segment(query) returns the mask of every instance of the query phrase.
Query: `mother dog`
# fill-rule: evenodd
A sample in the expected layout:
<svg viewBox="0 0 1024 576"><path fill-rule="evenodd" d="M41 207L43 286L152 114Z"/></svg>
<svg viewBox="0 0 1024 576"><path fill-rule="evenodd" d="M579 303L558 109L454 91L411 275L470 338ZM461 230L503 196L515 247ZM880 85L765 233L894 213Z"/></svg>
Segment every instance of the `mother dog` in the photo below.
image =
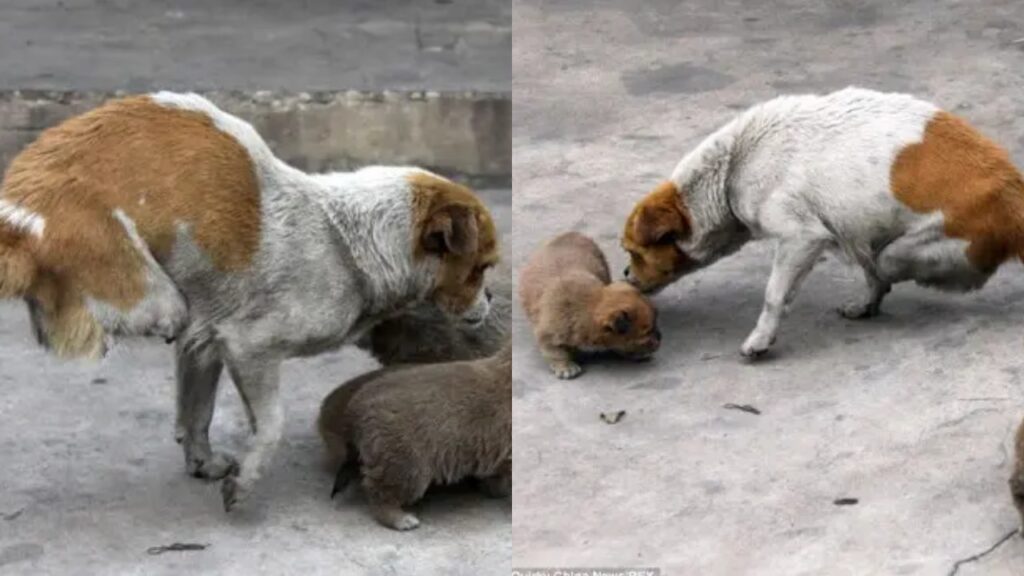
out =
<svg viewBox="0 0 1024 576"><path fill-rule="evenodd" d="M284 358L317 353L353 340L378 321L408 307L430 302L471 324L484 321L490 307L481 286L485 271L497 258L495 228L489 212L469 190L419 169L374 167L351 173L309 175L281 163L249 124L222 111L200 95L161 93L113 101L45 132L9 164L0 196L0 297L25 299L38 341L62 356L103 356L112 335L153 334L177 341L178 439L183 445L188 472L203 478L222 478L224 508L229 510L249 492L262 473L282 433L283 413L278 391L279 367ZM225 364L245 404L254 436L240 464L211 450L208 435L220 373Z"/></svg>
<svg viewBox="0 0 1024 576"><path fill-rule="evenodd" d="M740 348L743 356L758 356L773 344L781 319L800 284L825 249L836 249L861 266L866 282L862 296L839 309L846 318L873 317L893 283L908 280L943 289L965 291L980 288L1003 261L1024 256L1024 182L1004 151L960 119L912 96L849 88L827 95L781 97L753 107L711 135L679 163L671 177L637 204L626 221L622 244L632 258L625 274L641 289L652 291L735 251L751 238L772 238L778 243L758 324Z"/></svg>

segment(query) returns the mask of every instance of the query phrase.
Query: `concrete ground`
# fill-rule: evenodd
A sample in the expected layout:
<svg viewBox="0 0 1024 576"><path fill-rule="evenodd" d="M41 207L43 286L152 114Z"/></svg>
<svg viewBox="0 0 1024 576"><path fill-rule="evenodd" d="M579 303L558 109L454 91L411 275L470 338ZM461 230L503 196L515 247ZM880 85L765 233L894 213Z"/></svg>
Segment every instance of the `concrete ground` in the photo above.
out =
<svg viewBox="0 0 1024 576"><path fill-rule="evenodd" d="M150 90L162 88L208 90L375 90L507 91L511 78L511 5L505 0L456 1L362 0L355 1L311 0L280 2L269 0L171 0L11 0L0 3L0 89Z"/></svg>
<svg viewBox="0 0 1024 576"><path fill-rule="evenodd" d="M464 487L431 492L418 509L422 527L403 534L382 528L371 518L358 492L347 500L329 501L334 474L323 467L321 443L313 428L322 397L341 382L376 367L376 362L356 349L287 363L281 379L288 425L273 468L241 511L224 514L218 485L187 477L180 448L174 441L174 387L171 348L162 343L139 341L124 344L100 364L60 362L41 351L32 340L23 305L0 304L0 520L0 574L9 575L145 574L278 575L284 574L405 575L507 575L511 565L511 506L508 500L492 500ZM212 431L213 443L237 451L247 432L244 410L225 375ZM507 232L512 214L509 190L482 191L501 229ZM148 555L148 548L178 542L210 545L206 550Z"/></svg>
<svg viewBox="0 0 1024 576"><path fill-rule="evenodd" d="M518 566L660 566L665 574L778 575L948 574L957 560L985 550L1019 522L1007 489L1012 430L1024 414L1023 362L1024 270L1010 263L979 293L959 297L901 284L886 301L882 317L862 322L842 320L832 309L857 291L860 275L829 259L818 266L806 283L770 357L753 364L742 361L737 350L758 316L772 248L759 243L665 290L658 297L665 346L650 364L600 363L573 381L557 381L545 370L520 313L516 321L515 401L514 558ZM627 260L616 244L626 213L637 199L668 174L684 153L742 108L777 94L838 89L850 84L914 92L962 115L1007 147L1024 167L1024 4L1017 2L747 2L714 0L605 2L519 0L514 7L514 234L508 255L515 266L546 238L565 230L580 230L598 239L618 272ZM1024 572L1024 541L1016 537L980 561L960 566L960 575L1018 575ZM618 425L601 422L599 412L626 410ZM725 403L752 404L761 415L723 409ZM856 506L836 506L838 498L857 498Z"/></svg>

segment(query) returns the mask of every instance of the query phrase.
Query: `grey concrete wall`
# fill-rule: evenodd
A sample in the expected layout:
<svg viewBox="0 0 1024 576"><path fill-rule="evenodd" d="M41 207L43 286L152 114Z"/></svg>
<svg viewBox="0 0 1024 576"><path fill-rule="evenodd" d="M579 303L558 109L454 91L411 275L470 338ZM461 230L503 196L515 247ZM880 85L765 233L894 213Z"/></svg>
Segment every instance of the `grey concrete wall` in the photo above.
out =
<svg viewBox="0 0 1024 576"><path fill-rule="evenodd" d="M225 109L250 121L282 159L303 170L318 171L353 168L374 163L415 164L474 181L498 183L511 181L511 101L508 93L448 92L308 92L292 93L258 92L211 92L204 94ZM73 115L83 112L120 93L67 91L17 90L0 92L0 166L4 166L43 130Z"/></svg>

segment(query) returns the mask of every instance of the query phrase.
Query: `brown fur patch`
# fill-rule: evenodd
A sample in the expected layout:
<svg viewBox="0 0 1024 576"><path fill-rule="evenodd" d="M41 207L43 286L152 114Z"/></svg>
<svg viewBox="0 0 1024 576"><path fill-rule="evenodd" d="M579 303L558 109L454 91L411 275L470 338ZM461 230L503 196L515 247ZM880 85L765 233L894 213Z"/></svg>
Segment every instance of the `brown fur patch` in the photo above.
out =
<svg viewBox="0 0 1024 576"><path fill-rule="evenodd" d="M232 137L218 130L206 114L160 106L144 95L115 100L46 131L15 158L7 169L1 197L46 219L44 238L21 237L16 249L30 256L43 279L23 292L38 301L51 322L50 330L67 345L55 346L73 355L79 345L94 351L96 342L86 343L84 334L95 335L98 328L84 308L85 295L127 311L144 296L144 262L113 212L118 208L134 221L139 234L158 262L168 257L176 236L178 222L189 225L192 237L219 270L236 271L246 268L259 247L261 221L259 188L252 162L245 148Z"/></svg>
<svg viewBox="0 0 1024 576"><path fill-rule="evenodd" d="M8 298L19 297L27 292L35 280L37 273L35 263L31 256L22 246L24 239L23 233L12 232L0 225L0 298Z"/></svg>
<svg viewBox="0 0 1024 576"><path fill-rule="evenodd" d="M519 282L520 299L543 353L550 358L555 348L573 352L578 349L613 351L632 358L651 355L660 345L655 307L635 287L623 282L610 282L610 276L604 255L593 240L575 231L557 236L532 255L520 273Z"/></svg>
<svg viewBox="0 0 1024 576"><path fill-rule="evenodd" d="M677 247L676 242L688 238L691 233L690 217L679 190L674 183L667 181L660 184L637 203L626 220L621 245L630 254L629 280L645 292L667 285L676 279L692 265L692 261Z"/></svg>
<svg viewBox="0 0 1024 576"><path fill-rule="evenodd" d="M905 147L898 155L891 168L891 187L895 197L915 211L924 213L938 210L943 213L945 233L950 237L961 238L971 243L966 254L973 265L982 271L992 271L1008 257L1024 255L1024 182L1005 151L961 119L946 112L939 112L928 122L922 142Z"/></svg>
<svg viewBox="0 0 1024 576"><path fill-rule="evenodd" d="M482 285L486 269L494 265L499 260L496 228L490 213L481 201L467 188L443 178L424 172L416 172L408 177L413 193L413 231L414 253L418 259L431 254L440 256L442 262L433 297L434 301L443 309L455 314L463 312L472 305Z"/></svg>

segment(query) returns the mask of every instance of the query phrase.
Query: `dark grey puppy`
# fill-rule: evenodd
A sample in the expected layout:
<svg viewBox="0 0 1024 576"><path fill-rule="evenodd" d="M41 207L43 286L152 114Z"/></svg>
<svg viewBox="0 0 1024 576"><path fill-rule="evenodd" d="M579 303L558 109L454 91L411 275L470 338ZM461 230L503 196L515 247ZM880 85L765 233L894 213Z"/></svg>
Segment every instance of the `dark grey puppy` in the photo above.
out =
<svg viewBox="0 0 1024 576"><path fill-rule="evenodd" d="M406 363L425 363L467 360L486 357L495 354L509 337L512 302L512 279L508 268L499 263L487 276L485 287L492 296L490 312L482 325L474 327L451 317L432 306L426 305L397 317L379 323L365 336L356 345L372 354L384 366Z"/></svg>
<svg viewBox="0 0 1024 576"><path fill-rule="evenodd" d="M483 490L494 498L508 496L511 489L511 344L507 341L497 354L484 359L386 368L359 376L331 392L323 402L318 422L318 428L329 455L338 468L333 495L344 489L353 478L361 474L363 488L374 516L381 524L399 530L409 530L419 526L419 519L402 508L418 501L432 484L448 484L472 477L480 479Z"/></svg>

